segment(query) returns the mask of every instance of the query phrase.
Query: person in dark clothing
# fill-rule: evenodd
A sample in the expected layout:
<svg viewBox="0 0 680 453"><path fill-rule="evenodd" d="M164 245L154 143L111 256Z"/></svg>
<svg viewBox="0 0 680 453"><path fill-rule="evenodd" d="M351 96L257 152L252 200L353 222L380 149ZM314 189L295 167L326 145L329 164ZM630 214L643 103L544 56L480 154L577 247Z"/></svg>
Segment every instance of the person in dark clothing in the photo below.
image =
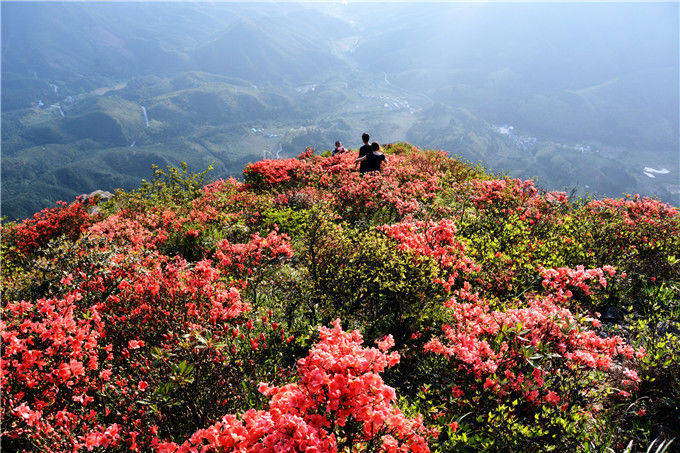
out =
<svg viewBox="0 0 680 453"><path fill-rule="evenodd" d="M381 166L384 161L386 161L386 157L381 151L380 145L376 142L371 143L371 152L363 156L356 159L356 161L361 163L360 171L364 173L372 171L382 171Z"/></svg>
<svg viewBox="0 0 680 453"><path fill-rule="evenodd" d="M332 151L332 155L334 156L338 154L342 154L348 151L347 150L347 149L343 147L341 142L340 141L336 141L334 150Z"/></svg>
<svg viewBox="0 0 680 453"><path fill-rule="evenodd" d="M362 136L362 140L364 145L360 147L359 152L359 159L371 153L372 148L369 144L370 137L368 133L364 133ZM363 172L367 171L364 169L365 163L364 165L365 160L361 161L357 159L355 162L360 163L359 170Z"/></svg>

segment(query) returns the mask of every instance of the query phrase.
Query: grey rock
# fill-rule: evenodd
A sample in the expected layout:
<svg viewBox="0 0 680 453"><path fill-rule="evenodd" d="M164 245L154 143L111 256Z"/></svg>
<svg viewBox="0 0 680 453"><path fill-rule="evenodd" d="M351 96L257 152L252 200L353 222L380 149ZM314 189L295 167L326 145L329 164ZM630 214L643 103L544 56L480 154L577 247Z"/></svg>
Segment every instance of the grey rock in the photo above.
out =
<svg viewBox="0 0 680 453"><path fill-rule="evenodd" d="M97 197L100 200L107 200L111 199L113 196L112 192L100 190L96 190L88 194L84 194L80 197L84 200L88 200L88 199Z"/></svg>

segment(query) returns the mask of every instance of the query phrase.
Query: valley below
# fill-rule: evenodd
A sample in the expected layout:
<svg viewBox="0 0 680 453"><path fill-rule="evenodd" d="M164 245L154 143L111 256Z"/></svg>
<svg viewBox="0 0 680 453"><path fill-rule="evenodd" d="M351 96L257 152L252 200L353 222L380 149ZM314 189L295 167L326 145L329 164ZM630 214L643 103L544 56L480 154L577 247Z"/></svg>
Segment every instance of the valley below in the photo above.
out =
<svg viewBox="0 0 680 453"><path fill-rule="evenodd" d="M2 2L0 6L2 53L0 195L0 334L0 451L75 451L383 453L512 452L673 452L680 444L680 79L678 3L180 2ZM359 166L356 157L365 132L372 143ZM337 140L349 151L333 153Z"/></svg>
<svg viewBox="0 0 680 453"><path fill-rule="evenodd" d="M467 109L433 101L428 95L404 90L387 80L358 74L352 85L334 80L312 85L263 87L240 84L208 73L190 72L167 79L139 78L76 96L69 96L50 106L39 100L28 108L3 113L3 214L11 219L22 218L61 199L69 200L94 190L133 189L141 177L150 177L152 165L163 167L185 161L197 172L214 163L213 178L238 176L245 163L265 158L279 158L297 155L309 147L321 152L331 149L337 139L350 148L359 148L361 132L367 131L382 144L405 140L427 149L436 148L513 177L532 179L547 189L573 190L577 193L615 196L628 191L676 202L678 195L677 156L576 140L569 144L506 125L499 126L480 118Z"/></svg>
<svg viewBox="0 0 680 453"><path fill-rule="evenodd" d="M636 193L676 204L680 198L677 105L677 63L665 58L673 49L659 49L657 61L631 64L613 77L606 65L575 73L569 81L559 79L568 58L585 64L578 41L561 61L552 54L556 32L547 28L560 9L529 8L524 14L545 14L546 26L533 23L528 30L479 8L480 29L465 25L465 9L443 6L428 14L409 4L388 13L373 7L292 6L288 9L239 5L210 9L205 5L175 4L161 15L151 6L137 5L139 18L121 17L122 9L108 4L99 7L76 5L4 6L2 104L2 216L18 220L54 203L96 190L132 189L152 174L152 165L163 167L184 161L197 172L215 163L211 178L240 177L244 164L264 158L292 157L311 147L321 154L339 140L348 148L357 149L363 131L382 144L406 140L424 149L439 149L500 174L534 181L543 188L565 190L579 195L608 196ZM477 54L462 45L490 24L510 26L517 34L476 38ZM372 28L347 18L351 11L358 11L380 24L399 24L404 15L417 12L408 29L400 25ZM66 43L72 26L98 30L83 40ZM534 33L547 33L545 42L517 48ZM643 56L644 52L619 36L616 45ZM446 28L449 22L460 24L456 32ZM16 26L13 17L23 17L23 28ZM632 13L625 8L616 12L623 18ZM41 53L26 57L44 42ZM317 27L303 27L313 17ZM429 39L425 30L440 30ZM593 52L612 53L611 46ZM441 52L432 51L445 42Z"/></svg>

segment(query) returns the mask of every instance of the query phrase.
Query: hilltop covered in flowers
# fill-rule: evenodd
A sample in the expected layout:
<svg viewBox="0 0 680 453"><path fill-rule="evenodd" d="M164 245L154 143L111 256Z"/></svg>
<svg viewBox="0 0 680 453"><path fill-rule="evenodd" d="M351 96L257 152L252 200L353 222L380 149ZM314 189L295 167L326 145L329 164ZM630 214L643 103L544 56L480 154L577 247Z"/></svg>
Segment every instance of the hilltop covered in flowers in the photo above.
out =
<svg viewBox="0 0 680 453"><path fill-rule="evenodd" d="M680 434L680 218L677 208L641 197L598 200L569 198L565 193L542 191L531 182L498 177L437 151L424 151L403 143L385 147L390 159L384 171L362 175L352 170L353 154L323 157L308 150L296 158L255 162L244 169L244 182L230 179L203 185L204 174L190 174L185 168L162 171L134 193L118 192L111 201L81 200L47 209L27 220L2 226L2 447L15 451L123 450L277 452L511 450L517 451L643 449L653 442L665 445Z"/></svg>

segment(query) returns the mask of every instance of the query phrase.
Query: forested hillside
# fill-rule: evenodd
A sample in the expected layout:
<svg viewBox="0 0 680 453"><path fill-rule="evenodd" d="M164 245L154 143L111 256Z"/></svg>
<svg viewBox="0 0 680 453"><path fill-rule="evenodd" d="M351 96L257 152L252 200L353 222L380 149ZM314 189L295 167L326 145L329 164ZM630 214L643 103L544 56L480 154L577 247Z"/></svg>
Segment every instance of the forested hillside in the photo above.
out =
<svg viewBox="0 0 680 453"><path fill-rule="evenodd" d="M152 177L151 165L177 165L184 160L196 172L215 162L214 178L238 176L246 163L268 157L292 157L304 146L327 150L337 140L354 147L365 130L381 143L404 140L430 148L441 148L514 178L532 179L552 190L616 197L635 192L675 204L680 200L678 141L678 7L677 3L493 4L412 3L390 4L156 2L2 2L2 217L16 221L58 201L96 190L135 189L140 179Z"/></svg>
<svg viewBox="0 0 680 453"><path fill-rule="evenodd" d="M135 191L119 191L110 200L87 198L50 207L25 220L2 224L2 447L8 451L69 451L78 450L379 452L416 451L645 451L673 451L680 433L680 216L676 207L643 197L587 199L539 188L532 181L502 177L436 150L427 151L402 143L386 146L385 171L362 174L352 170L355 152L323 157L309 149L295 158L259 160L244 167L243 180L221 179L207 184L208 174L191 174L186 167L162 169Z"/></svg>

